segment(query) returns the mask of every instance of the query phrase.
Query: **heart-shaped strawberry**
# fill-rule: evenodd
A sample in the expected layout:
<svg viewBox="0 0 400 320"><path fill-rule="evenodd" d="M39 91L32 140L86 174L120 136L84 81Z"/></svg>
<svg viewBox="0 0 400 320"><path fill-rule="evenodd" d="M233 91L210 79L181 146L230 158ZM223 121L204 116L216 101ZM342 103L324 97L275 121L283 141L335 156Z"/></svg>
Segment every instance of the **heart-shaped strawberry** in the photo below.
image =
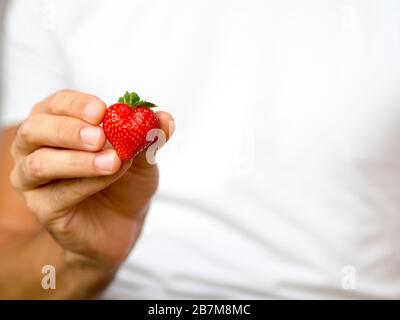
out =
<svg viewBox="0 0 400 320"><path fill-rule="evenodd" d="M107 138L116 151L121 160L128 160L136 156L151 145L156 140L150 141L146 140L147 134L150 130L159 128L159 120L157 116L151 109L157 106L152 103L141 100L138 94L134 92L130 93L126 92L124 96L119 99L118 103L114 104L107 108L103 121L103 128Z"/></svg>

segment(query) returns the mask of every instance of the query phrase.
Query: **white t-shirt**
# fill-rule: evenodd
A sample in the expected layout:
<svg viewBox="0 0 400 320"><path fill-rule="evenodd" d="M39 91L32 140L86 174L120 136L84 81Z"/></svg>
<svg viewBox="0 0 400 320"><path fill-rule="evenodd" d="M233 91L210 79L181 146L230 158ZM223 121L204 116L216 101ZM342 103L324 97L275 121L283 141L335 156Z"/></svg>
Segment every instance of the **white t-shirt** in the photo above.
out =
<svg viewBox="0 0 400 320"><path fill-rule="evenodd" d="M7 14L3 78L3 124L10 124L26 117L33 103L63 87L94 93L111 105L125 90L136 90L145 98L156 102L175 116L177 127L173 140L158 154L161 176L159 191L153 203L142 237L104 296L108 298L400 298L400 2L396 0L246 0L168 0L108 1L104 0L12 1Z"/></svg>

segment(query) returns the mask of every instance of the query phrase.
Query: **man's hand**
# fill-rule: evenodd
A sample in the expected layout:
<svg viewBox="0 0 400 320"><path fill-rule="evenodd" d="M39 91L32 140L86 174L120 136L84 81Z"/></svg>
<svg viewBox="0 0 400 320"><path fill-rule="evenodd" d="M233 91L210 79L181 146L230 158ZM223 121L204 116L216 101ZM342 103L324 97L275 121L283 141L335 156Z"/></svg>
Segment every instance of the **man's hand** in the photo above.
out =
<svg viewBox="0 0 400 320"><path fill-rule="evenodd" d="M28 207L34 214L40 223L53 237L64 251L64 258L69 262L84 260L112 272L117 268L130 251L141 231L150 200L156 190L158 182L158 167L148 164L144 153L129 162L122 162L112 148L105 148L106 140L103 130L100 126L106 107L100 99L94 96L78 92L63 90L53 95L35 106L30 116L19 128L11 150L15 163L11 176L11 181L14 188L22 194ZM161 128L168 138L173 119L167 112L157 112Z"/></svg>

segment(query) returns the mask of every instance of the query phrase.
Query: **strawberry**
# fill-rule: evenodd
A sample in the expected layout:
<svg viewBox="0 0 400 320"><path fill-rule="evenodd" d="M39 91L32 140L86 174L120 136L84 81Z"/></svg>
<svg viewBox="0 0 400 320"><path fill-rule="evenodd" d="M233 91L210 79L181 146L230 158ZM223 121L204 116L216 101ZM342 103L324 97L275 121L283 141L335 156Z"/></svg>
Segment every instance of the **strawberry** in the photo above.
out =
<svg viewBox="0 0 400 320"><path fill-rule="evenodd" d="M139 95L134 92L130 93L126 92L124 96L119 99L118 103L114 104L107 108L103 121L103 128L107 138L116 151L121 160L128 160L136 156L156 141L156 138L152 141L147 141L146 137L148 132L152 129L159 128L159 120L157 115L150 109L157 106L152 103L140 99Z"/></svg>

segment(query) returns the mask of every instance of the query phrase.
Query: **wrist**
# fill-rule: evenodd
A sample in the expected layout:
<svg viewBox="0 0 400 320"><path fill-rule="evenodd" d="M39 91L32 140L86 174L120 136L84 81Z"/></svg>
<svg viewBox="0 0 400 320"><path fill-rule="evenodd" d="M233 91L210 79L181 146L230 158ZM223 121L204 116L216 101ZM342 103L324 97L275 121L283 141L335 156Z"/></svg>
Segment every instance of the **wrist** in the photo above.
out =
<svg viewBox="0 0 400 320"><path fill-rule="evenodd" d="M86 288L88 296L95 297L111 282L114 277L118 267L113 267L105 265L98 261L86 256L66 250L64 250L62 255L63 257L63 263L68 277L72 277L74 281L79 281Z"/></svg>

